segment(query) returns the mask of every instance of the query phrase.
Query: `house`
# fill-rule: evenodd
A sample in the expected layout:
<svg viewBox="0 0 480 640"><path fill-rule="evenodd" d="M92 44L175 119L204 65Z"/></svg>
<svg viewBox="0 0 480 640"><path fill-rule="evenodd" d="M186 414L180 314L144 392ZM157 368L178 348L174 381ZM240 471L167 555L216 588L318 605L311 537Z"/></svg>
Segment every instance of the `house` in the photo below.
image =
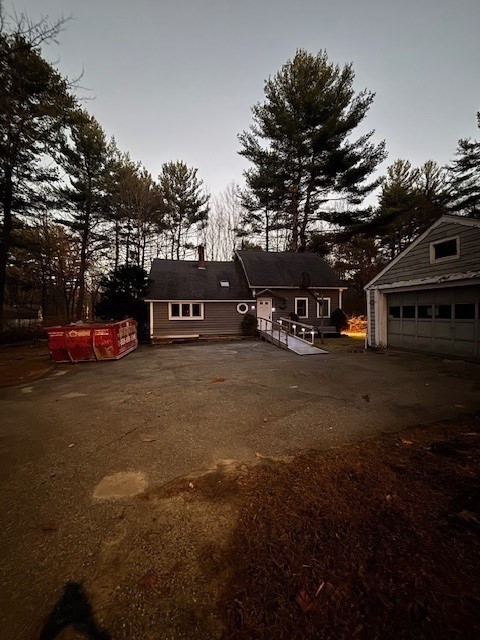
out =
<svg viewBox="0 0 480 640"><path fill-rule="evenodd" d="M480 359L480 220L471 219L458 216L445 215L440 218L393 260L372 280L366 285L368 322L367 339L370 347L395 347L423 352Z"/></svg>
<svg viewBox="0 0 480 640"><path fill-rule="evenodd" d="M229 262L205 261L203 247L199 247L198 261L180 261L157 259L153 261L149 277L151 282L146 300L150 306L150 334L151 340L241 335L241 322L247 312L270 321L296 313L301 323L328 327L330 313L340 305L343 290L336 275L324 260L315 254L301 253L273 253L258 251L236 251L234 260Z"/></svg>
<svg viewBox="0 0 480 640"><path fill-rule="evenodd" d="M301 323L319 327L323 314L324 326L328 327L331 311L342 307L342 293L345 288L341 286L338 277L330 266L316 254L307 253L247 251L236 251L236 257L242 265L252 297L256 300L256 317L275 321L282 317L287 317L294 312Z"/></svg>

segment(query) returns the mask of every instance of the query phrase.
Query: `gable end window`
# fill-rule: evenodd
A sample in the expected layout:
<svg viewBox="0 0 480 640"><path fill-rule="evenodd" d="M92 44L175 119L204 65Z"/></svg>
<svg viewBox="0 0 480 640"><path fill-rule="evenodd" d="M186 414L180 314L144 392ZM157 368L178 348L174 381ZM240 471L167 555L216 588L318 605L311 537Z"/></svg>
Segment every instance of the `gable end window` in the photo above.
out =
<svg viewBox="0 0 480 640"><path fill-rule="evenodd" d="M457 236L430 243L430 263L444 262L457 259L460 257L460 238Z"/></svg>
<svg viewBox="0 0 480 640"><path fill-rule="evenodd" d="M295 312L298 316L300 318L307 318L308 316L308 299L306 298L295 298Z"/></svg>
<svg viewBox="0 0 480 640"><path fill-rule="evenodd" d="M204 303L196 302L168 302L168 320L204 320Z"/></svg>

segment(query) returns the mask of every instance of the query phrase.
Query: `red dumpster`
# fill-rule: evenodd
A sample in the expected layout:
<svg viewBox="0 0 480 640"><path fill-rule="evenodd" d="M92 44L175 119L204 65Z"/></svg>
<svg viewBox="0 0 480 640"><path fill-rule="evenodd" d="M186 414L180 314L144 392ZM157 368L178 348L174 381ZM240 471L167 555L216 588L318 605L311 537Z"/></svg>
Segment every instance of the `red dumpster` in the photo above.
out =
<svg viewBox="0 0 480 640"><path fill-rule="evenodd" d="M138 345L136 328L138 323L130 318L119 322L103 324L83 324L49 327L45 328L49 338L49 348L52 359L57 362L72 362L110 360L119 359L135 349Z"/></svg>

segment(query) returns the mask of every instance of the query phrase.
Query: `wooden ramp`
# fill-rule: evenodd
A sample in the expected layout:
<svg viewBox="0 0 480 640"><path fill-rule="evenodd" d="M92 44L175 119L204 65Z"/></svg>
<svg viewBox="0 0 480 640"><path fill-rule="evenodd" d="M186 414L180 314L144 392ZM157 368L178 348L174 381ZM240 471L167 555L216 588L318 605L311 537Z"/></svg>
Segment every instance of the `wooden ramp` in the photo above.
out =
<svg viewBox="0 0 480 640"><path fill-rule="evenodd" d="M264 321L259 328L260 336L264 339L281 348L284 348L299 355L314 355L327 354L328 351L317 348L305 340L288 332L279 324L276 328L273 323L267 321L267 325Z"/></svg>

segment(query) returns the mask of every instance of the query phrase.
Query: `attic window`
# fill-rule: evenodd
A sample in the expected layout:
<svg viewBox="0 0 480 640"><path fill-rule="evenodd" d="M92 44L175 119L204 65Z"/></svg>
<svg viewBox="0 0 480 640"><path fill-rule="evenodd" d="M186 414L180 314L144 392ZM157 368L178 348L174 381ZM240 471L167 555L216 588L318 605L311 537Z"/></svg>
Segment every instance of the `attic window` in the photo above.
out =
<svg viewBox="0 0 480 640"><path fill-rule="evenodd" d="M229 281L220 281L221 288L222 287L229 287L230 285Z"/></svg>
<svg viewBox="0 0 480 640"><path fill-rule="evenodd" d="M458 259L460 256L460 240L458 236L430 243L430 262L432 263L443 262Z"/></svg>

